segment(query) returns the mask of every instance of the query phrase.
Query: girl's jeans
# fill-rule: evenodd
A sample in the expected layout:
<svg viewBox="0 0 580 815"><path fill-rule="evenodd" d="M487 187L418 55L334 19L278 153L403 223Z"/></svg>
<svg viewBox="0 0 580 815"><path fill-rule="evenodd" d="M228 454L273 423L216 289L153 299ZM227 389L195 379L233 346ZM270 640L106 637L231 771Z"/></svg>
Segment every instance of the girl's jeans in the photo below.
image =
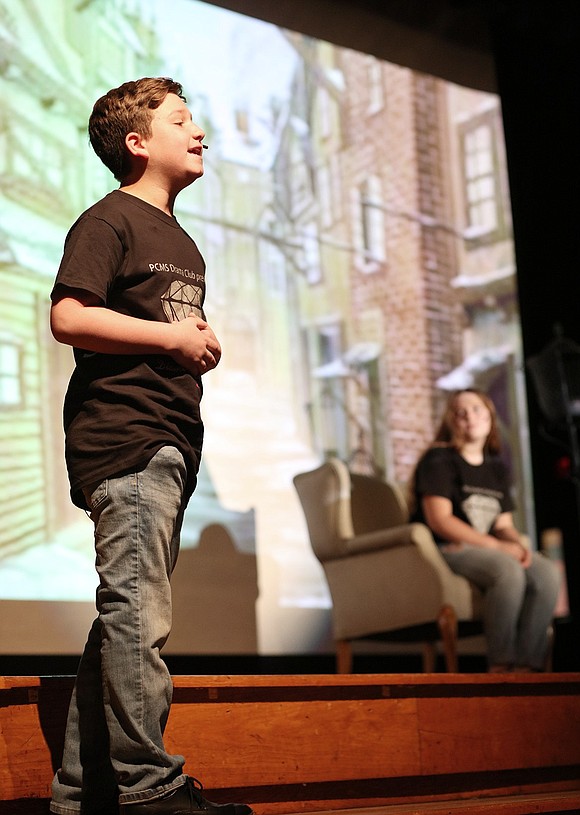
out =
<svg viewBox="0 0 580 815"><path fill-rule="evenodd" d="M184 506L186 467L181 453L173 447L163 447L142 471L105 480L86 494L95 528L96 567L100 579L96 600L98 615L92 626L79 667L69 711L62 764L53 781L51 811L63 815L94 812L109 808L118 797L121 803L146 801L184 783L183 756L168 755L163 744L163 733L172 702L172 680L159 652L169 636L171 625L170 577L177 559Z"/></svg>
<svg viewBox="0 0 580 815"><path fill-rule="evenodd" d="M453 571L466 577L481 589L484 594L484 627L486 638L489 665L525 668L540 670L544 667L548 648L547 633L551 623L560 585L560 575L553 563L540 553L534 553L531 565L525 569L513 558L504 552L465 544L461 549L442 549L442 555Z"/></svg>

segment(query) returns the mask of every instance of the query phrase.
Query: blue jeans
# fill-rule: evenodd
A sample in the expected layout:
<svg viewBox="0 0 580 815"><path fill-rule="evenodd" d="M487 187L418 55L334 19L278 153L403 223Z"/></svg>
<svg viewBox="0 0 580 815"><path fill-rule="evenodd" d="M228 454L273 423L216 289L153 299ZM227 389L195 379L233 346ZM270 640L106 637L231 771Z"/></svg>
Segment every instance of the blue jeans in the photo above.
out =
<svg viewBox="0 0 580 815"><path fill-rule="evenodd" d="M167 754L162 737L172 700L172 680L159 652L169 636L172 620L170 578L177 559L184 508L186 468L181 452L172 447L163 447L142 471L106 480L86 493L95 527L96 568L100 579L96 597L98 616L91 629L79 667L68 716L62 766L53 779L51 811L63 815L77 815L108 807L117 800L124 804L152 799L185 782L183 757Z"/></svg>
<svg viewBox="0 0 580 815"><path fill-rule="evenodd" d="M511 556L501 551L465 545L459 550L442 550L442 555L453 571L467 578L482 590L484 597L484 628L487 644L488 661L490 665L525 668L540 670L545 666L548 644L547 635L557 600L560 584L560 575L553 563L542 554L534 553L531 565L525 569Z"/></svg>

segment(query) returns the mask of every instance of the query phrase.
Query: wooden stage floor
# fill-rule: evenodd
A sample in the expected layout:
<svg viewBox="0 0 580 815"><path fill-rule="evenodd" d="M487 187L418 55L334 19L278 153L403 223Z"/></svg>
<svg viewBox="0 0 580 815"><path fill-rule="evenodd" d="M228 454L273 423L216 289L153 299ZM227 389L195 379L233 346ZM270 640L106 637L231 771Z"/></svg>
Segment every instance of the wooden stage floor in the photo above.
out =
<svg viewBox="0 0 580 815"><path fill-rule="evenodd" d="M257 815L363 812L367 815L456 814L526 815L530 813L580 813L580 673L546 674L384 674L257 676L174 676L174 702L166 731L167 748L186 757L185 771L201 779L211 801L239 800L251 804ZM34 815L47 812L51 778L60 761L66 712L73 681L70 677L0 677L0 815Z"/></svg>

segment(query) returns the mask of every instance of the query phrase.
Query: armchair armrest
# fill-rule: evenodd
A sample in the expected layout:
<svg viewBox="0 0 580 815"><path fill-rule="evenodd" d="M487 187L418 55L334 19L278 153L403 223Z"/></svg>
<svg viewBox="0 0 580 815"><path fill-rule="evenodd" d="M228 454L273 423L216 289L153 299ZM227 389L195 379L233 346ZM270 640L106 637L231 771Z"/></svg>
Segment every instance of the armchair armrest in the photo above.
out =
<svg viewBox="0 0 580 815"><path fill-rule="evenodd" d="M427 527L422 524L412 523L375 531L359 535L344 541L344 549L342 557L390 548L409 546L421 546L421 548L430 546L436 548L430 532Z"/></svg>

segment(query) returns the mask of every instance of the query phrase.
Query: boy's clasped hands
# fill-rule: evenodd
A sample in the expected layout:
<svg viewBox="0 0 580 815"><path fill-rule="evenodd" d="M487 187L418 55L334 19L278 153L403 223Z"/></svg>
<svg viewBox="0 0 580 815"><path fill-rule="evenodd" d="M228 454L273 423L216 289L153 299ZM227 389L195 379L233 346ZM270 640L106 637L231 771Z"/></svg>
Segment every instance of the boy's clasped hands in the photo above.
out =
<svg viewBox="0 0 580 815"><path fill-rule="evenodd" d="M221 359L221 346L215 334L207 322L191 313L186 319L170 324L175 335L176 347L171 354L172 358L194 375L200 375L215 368Z"/></svg>

